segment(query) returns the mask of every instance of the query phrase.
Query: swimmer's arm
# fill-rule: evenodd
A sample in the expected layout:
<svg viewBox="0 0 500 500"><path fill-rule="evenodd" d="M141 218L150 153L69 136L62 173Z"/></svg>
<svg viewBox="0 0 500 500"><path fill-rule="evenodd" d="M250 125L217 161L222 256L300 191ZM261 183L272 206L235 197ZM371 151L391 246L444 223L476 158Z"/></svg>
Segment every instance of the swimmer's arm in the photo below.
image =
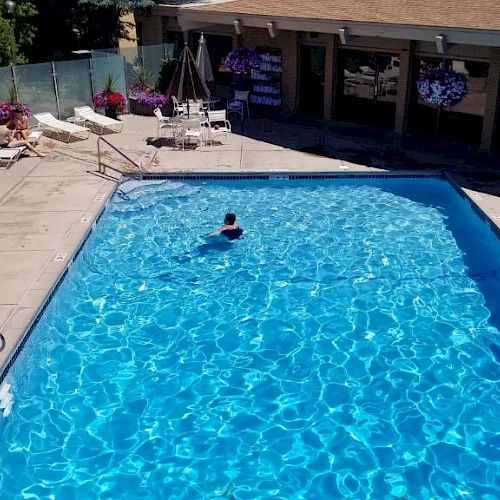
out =
<svg viewBox="0 0 500 500"><path fill-rule="evenodd" d="M220 235L223 230L224 230L225 226L221 226L221 227L215 230L209 234L207 235L209 236L213 236Z"/></svg>

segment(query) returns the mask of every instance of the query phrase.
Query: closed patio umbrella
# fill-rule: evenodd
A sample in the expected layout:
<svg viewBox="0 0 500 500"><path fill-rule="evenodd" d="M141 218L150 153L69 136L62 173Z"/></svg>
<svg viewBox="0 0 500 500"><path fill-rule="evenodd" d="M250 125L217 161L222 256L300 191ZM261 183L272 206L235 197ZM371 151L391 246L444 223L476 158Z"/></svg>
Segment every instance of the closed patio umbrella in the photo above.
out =
<svg viewBox="0 0 500 500"><path fill-rule="evenodd" d="M196 57L196 65L202 77L206 82L210 82L214 81L211 63L205 38L203 32L200 37L199 42L198 49Z"/></svg>
<svg viewBox="0 0 500 500"><path fill-rule="evenodd" d="M210 98L210 91L207 86L197 67L196 62L186 42L184 48L180 55L176 68L166 92L166 96L176 96L179 101L191 99L196 100Z"/></svg>

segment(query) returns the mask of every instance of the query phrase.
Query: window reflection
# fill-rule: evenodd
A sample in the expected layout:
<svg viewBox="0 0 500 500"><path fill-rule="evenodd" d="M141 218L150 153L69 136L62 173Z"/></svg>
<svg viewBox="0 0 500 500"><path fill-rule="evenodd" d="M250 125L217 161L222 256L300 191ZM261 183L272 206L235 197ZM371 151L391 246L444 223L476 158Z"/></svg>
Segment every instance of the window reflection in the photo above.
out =
<svg viewBox="0 0 500 500"><path fill-rule="evenodd" d="M396 103L399 72L399 57L387 55L377 55L366 53L360 53L353 57L351 56L347 57L344 69L344 95L348 95L366 99L372 99L377 98L377 100Z"/></svg>
<svg viewBox="0 0 500 500"><path fill-rule="evenodd" d="M340 60L342 70L339 93L341 97L338 103L338 116L348 121L358 121L366 123L373 122L381 122L393 125L396 105L399 74L399 56L391 54L345 50L341 52Z"/></svg>

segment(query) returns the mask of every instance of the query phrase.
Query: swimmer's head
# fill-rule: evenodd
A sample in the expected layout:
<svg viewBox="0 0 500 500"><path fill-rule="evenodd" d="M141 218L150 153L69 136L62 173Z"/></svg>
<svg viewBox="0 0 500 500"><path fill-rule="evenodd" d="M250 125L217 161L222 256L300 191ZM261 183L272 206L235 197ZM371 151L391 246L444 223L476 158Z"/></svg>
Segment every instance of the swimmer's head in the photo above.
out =
<svg viewBox="0 0 500 500"><path fill-rule="evenodd" d="M224 224L228 225L232 225L235 223L236 219L236 215L233 213L227 213L225 216L224 220Z"/></svg>

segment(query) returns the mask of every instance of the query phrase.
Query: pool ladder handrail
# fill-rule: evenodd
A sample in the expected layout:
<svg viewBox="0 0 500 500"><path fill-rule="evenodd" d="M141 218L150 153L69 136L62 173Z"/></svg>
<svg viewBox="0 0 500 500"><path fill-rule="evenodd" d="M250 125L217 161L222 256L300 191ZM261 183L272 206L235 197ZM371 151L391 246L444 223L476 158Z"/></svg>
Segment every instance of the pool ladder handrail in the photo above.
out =
<svg viewBox="0 0 500 500"><path fill-rule="evenodd" d="M129 162L136 167L139 172L140 178L142 179L144 173L141 166L120 150L106 139L101 136L99 136L97 140L98 167L99 173L105 174L106 167L123 175L123 172L102 162L101 159L101 149L100 145L101 141L105 143Z"/></svg>

